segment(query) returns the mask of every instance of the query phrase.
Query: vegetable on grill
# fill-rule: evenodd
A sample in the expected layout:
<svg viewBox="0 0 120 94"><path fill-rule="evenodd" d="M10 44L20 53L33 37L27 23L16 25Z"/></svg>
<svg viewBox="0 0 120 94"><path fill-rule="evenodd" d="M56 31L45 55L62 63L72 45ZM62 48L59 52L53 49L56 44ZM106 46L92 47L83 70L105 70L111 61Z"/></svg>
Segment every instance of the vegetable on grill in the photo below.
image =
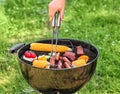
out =
<svg viewBox="0 0 120 94"><path fill-rule="evenodd" d="M49 62L45 60L34 60L33 63L34 68L35 67L42 68L49 68Z"/></svg>
<svg viewBox="0 0 120 94"><path fill-rule="evenodd" d="M83 59L87 62L89 60L89 56L85 55L80 55L82 56L78 57L78 60Z"/></svg>
<svg viewBox="0 0 120 94"><path fill-rule="evenodd" d="M77 67L82 66L86 64L86 61L83 59L78 59L80 60L76 60L72 62L73 65Z"/></svg>
<svg viewBox="0 0 120 94"><path fill-rule="evenodd" d="M38 56L38 60L47 60L47 59L46 55L41 55L43 56Z"/></svg>
<svg viewBox="0 0 120 94"><path fill-rule="evenodd" d="M72 49L66 46L60 45L54 45L42 43L32 43L30 44L30 48L31 50L40 51L48 51L46 52L53 50L53 51L60 52L72 51ZM52 48L53 48L54 49L52 49Z"/></svg>

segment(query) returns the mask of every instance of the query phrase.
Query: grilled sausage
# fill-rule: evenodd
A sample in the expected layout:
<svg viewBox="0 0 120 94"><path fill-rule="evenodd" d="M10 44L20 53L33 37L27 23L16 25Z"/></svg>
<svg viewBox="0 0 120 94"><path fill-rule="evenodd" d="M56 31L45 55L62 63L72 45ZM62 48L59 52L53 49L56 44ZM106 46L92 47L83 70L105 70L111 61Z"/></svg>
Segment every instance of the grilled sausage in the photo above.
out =
<svg viewBox="0 0 120 94"><path fill-rule="evenodd" d="M71 65L71 64L70 60L66 57L63 57L63 61L66 62L70 65Z"/></svg>
<svg viewBox="0 0 120 94"><path fill-rule="evenodd" d="M69 62L64 62L64 66L67 68L71 68L69 64L67 63Z"/></svg>
<svg viewBox="0 0 120 94"><path fill-rule="evenodd" d="M56 55L56 60L59 60L60 59L60 55L59 51Z"/></svg>
<svg viewBox="0 0 120 94"><path fill-rule="evenodd" d="M73 52L66 52L62 55L68 58L73 61L74 61L76 57L75 58L75 53Z"/></svg>
<svg viewBox="0 0 120 94"><path fill-rule="evenodd" d="M58 62L58 64L57 68L60 69L62 68L62 63L60 59Z"/></svg>
<svg viewBox="0 0 120 94"><path fill-rule="evenodd" d="M52 67L52 69L55 65L55 57L50 57L50 67Z"/></svg>

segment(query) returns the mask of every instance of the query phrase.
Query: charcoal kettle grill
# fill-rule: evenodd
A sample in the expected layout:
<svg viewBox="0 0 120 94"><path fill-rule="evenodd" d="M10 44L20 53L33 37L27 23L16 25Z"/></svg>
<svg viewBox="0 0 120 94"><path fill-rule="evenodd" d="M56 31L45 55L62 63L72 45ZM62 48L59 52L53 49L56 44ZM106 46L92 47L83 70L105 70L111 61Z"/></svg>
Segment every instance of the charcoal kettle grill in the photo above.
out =
<svg viewBox="0 0 120 94"><path fill-rule="evenodd" d="M97 62L98 55L98 51L96 47L88 43L81 41L73 39L58 39L58 45L64 45L72 48L71 44L70 46L70 41L73 45L73 47L81 45L83 48L85 52L90 58L90 59L87 64L83 66L70 68L56 69L50 69L38 68L33 66L23 59L22 57L25 51L29 50L30 46L30 43L28 44L21 43L16 45L10 49L10 52L13 53L17 52L17 59L18 59L21 71L22 74L25 79L31 87L38 91L43 93L44 94L58 94L58 93L55 92L59 92L59 94L66 94L71 94L76 92L86 84L91 78L95 71ZM39 43L46 43L50 44L51 43L51 39L46 39L48 40L44 40L36 41ZM55 43L55 39L54 38L53 43ZM64 41L67 40L69 41Z"/></svg>

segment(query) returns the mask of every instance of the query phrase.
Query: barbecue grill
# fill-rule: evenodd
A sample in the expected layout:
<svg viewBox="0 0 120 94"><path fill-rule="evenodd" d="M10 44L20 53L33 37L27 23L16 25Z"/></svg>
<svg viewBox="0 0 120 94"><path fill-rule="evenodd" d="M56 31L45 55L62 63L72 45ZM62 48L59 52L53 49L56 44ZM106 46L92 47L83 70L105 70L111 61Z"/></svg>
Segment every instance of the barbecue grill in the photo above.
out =
<svg viewBox="0 0 120 94"><path fill-rule="evenodd" d="M49 69L39 68L32 66L29 62L25 61L22 57L25 51L29 50L30 46L30 43L28 44L21 43L16 45L10 49L11 54L12 53L17 52L17 56L19 63L21 71L23 75L23 76L30 86L36 90L43 93L44 94L57 94L58 91L59 93L60 94L71 94L76 92L80 89L90 80L93 75L95 71L98 57L98 51L96 47L91 44L87 43L83 41L72 39L58 39L58 45L64 45L74 49L75 46L81 45L83 48L85 52L90 58L90 59L87 64L83 66L70 68L56 69ZM48 39L44 40L36 41L39 43L46 43L50 44L51 43L51 39ZM55 39L53 39L53 44L55 44ZM37 50L36 53L38 53Z"/></svg>

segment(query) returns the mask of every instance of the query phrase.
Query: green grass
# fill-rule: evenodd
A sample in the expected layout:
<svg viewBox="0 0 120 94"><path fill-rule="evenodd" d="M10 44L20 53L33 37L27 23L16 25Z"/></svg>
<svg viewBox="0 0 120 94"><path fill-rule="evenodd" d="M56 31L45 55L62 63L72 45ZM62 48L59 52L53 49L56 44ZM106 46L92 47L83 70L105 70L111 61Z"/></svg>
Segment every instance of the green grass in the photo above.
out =
<svg viewBox="0 0 120 94"><path fill-rule="evenodd" d="M64 21L61 26L59 34L60 39L61 38L72 38L82 40L91 43L97 47L99 51L99 57L97 66L96 71L94 75L90 81L79 91L79 94L120 94L120 33L120 0L67 0L67 2ZM33 42L38 40L51 38L51 31L49 22L48 17L48 4L51 0L1 0L5 2L0 1L0 94L26 94L22 91L28 89L32 89L26 82L23 77L20 71L20 69L16 58L16 54L12 55L8 53L9 49L15 44L22 42L27 43ZM27 93L30 94L35 94L35 92L31 92L33 93Z"/></svg>

